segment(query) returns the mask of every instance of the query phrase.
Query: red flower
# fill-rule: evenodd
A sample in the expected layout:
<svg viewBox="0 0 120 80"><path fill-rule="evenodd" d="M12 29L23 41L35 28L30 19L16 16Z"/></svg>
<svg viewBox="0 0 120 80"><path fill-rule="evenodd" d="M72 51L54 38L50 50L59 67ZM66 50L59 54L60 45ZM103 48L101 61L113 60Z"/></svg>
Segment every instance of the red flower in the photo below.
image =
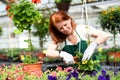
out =
<svg viewBox="0 0 120 80"><path fill-rule="evenodd" d="M41 3L41 0L32 0L32 2L36 4L37 3Z"/></svg>
<svg viewBox="0 0 120 80"><path fill-rule="evenodd" d="M10 7L10 5L7 5L6 8L7 11Z"/></svg>
<svg viewBox="0 0 120 80"><path fill-rule="evenodd" d="M8 2L12 3L16 1L17 0L8 0Z"/></svg>

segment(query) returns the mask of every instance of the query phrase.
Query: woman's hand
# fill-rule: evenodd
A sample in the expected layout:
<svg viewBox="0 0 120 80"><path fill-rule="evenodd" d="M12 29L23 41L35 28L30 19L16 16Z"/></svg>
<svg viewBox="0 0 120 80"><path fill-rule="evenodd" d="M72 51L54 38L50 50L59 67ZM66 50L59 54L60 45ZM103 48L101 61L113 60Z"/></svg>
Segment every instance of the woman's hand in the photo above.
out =
<svg viewBox="0 0 120 80"><path fill-rule="evenodd" d="M84 61L89 60L94 52L95 48L96 50L97 44L94 42L92 42L87 48L84 53L83 56L82 61Z"/></svg>
<svg viewBox="0 0 120 80"><path fill-rule="evenodd" d="M60 57L62 57L66 64L73 64L74 63L74 59L72 55L66 52L62 51L60 53Z"/></svg>

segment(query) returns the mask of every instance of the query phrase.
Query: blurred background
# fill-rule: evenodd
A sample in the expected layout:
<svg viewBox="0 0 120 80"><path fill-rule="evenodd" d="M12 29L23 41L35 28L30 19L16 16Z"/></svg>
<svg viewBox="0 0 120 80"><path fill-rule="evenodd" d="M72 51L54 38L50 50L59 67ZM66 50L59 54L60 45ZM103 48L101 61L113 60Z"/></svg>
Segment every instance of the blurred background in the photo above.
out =
<svg viewBox="0 0 120 80"><path fill-rule="evenodd" d="M69 10L67 11L70 16L79 24L86 24L86 20L85 16L81 17L83 13L84 15L85 13L85 9L82 13L83 6L87 8L88 19L89 25L90 25L98 29L99 29L103 30L102 29L100 25L97 21L98 21L98 16L102 10L104 10L108 8L108 7L115 6L120 6L120 0L86 0L86 5L83 4L81 0L72 0L72 2L70 4ZM27 48L28 46L28 44L23 40L28 39L28 31L24 31L20 34L15 34L14 31L16 28L13 23L12 19L7 15L6 7L8 3L7 4L7 0L0 0L0 22L1 32L2 32L0 36L0 49L13 48ZM40 11L45 10L49 12L53 12L58 10L58 9L55 3L55 0L41 0L41 2L36 4L36 8ZM34 47L39 49L41 48L40 44L39 40L40 41L39 37L37 36L32 35L32 42ZM112 42L113 37L111 33L111 37L107 40L108 41L101 46L104 47L112 47L113 45L113 40ZM50 41L50 40L49 36L45 36L46 40L45 38L43 48L46 49ZM120 41L119 43L120 39L120 34L117 34L116 38L116 42L117 46L120 46ZM35 28L32 28L32 32L37 31L33 29ZM49 13L48 17L50 15Z"/></svg>

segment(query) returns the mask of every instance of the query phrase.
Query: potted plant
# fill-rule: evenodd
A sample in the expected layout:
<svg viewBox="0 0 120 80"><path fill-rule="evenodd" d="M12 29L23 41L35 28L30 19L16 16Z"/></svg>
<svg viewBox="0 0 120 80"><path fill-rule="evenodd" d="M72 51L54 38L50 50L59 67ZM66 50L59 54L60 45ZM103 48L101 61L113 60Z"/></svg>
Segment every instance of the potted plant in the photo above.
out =
<svg viewBox="0 0 120 80"><path fill-rule="evenodd" d="M83 54L79 52L77 52L76 56L74 58L75 62L74 67L81 71L85 73L87 73L91 72L95 70L99 70L97 69L100 68L100 63L99 65L100 61L98 60L94 60L91 58L90 60L82 61L81 60L83 56ZM96 54L97 54L97 53L96 52Z"/></svg>
<svg viewBox="0 0 120 80"><path fill-rule="evenodd" d="M119 54L116 58L115 56L115 66L120 66L120 56Z"/></svg>
<svg viewBox="0 0 120 80"><path fill-rule="evenodd" d="M120 18L119 20L120 16L120 7L118 6L113 6L115 7L110 7L107 9L102 11L98 18L99 18L99 22L103 30L108 30L112 35L113 33L113 45L114 45L111 50L113 51L109 51L108 54L116 54L116 51L118 55L117 47L118 48L120 48L116 46L116 36L119 32L120 34Z"/></svg>
<svg viewBox="0 0 120 80"><path fill-rule="evenodd" d="M100 56L99 55L100 61L101 66L105 66L109 64L107 64L108 60L108 54L107 56L108 50L106 49L101 48L103 47L99 47L98 50L98 52Z"/></svg>
<svg viewBox="0 0 120 80"><path fill-rule="evenodd" d="M55 0L56 8L57 6L58 10L62 10L68 12L68 11L70 7L70 3L73 1L71 0Z"/></svg>
<svg viewBox="0 0 120 80"><path fill-rule="evenodd" d="M109 65L111 66L115 66L114 61L115 63L115 56L114 55L110 55L109 57L108 55Z"/></svg>
<svg viewBox="0 0 120 80"><path fill-rule="evenodd" d="M120 25L119 27L120 23L120 18L119 20L120 16L120 7L111 7L107 9L102 11L99 16L98 19L100 20L98 22L100 23L101 27L103 30L108 30L112 35L113 33L113 43L115 48L116 46L116 36L119 32L120 34Z"/></svg>
<svg viewBox="0 0 120 80"><path fill-rule="evenodd" d="M32 24L33 26L36 21L40 21L42 16L40 12L36 9L34 2L35 0L31 2L28 0L22 0L16 1L14 0L8 4L9 6L10 7L6 6L8 7L7 10L9 14L7 15L11 16L13 17L11 17L14 23L14 24L17 28L17 30L15 30L15 33L19 33L25 31L23 30L27 30L29 34L29 39L24 41L28 43L28 49L30 52L31 53L27 56L26 57L24 61L24 63L27 63L23 65L25 68L24 68L25 70L27 65L27 69L28 68L27 64L31 64L29 65L32 66L33 69L33 63L35 63L35 67L38 63L39 67L40 70L42 68L39 66L42 66L42 62L36 63L36 61L34 57L32 55L32 51L34 48L32 44L31 37L31 32L32 28L31 30ZM32 69L30 70L31 72L32 70Z"/></svg>
<svg viewBox="0 0 120 80"><path fill-rule="evenodd" d="M16 50L18 49L12 48L11 49L7 49L6 52L9 62L20 62L19 53L20 52Z"/></svg>

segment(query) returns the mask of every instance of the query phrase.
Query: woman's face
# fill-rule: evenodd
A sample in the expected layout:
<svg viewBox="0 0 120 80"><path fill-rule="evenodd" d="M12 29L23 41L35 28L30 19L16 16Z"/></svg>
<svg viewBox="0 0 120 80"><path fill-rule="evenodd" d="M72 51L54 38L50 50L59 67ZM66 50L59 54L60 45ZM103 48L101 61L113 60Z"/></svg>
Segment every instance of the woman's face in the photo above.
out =
<svg viewBox="0 0 120 80"><path fill-rule="evenodd" d="M72 32L71 20L70 19L68 20L56 23L55 25L58 30L59 31L63 33L63 34L70 35Z"/></svg>

